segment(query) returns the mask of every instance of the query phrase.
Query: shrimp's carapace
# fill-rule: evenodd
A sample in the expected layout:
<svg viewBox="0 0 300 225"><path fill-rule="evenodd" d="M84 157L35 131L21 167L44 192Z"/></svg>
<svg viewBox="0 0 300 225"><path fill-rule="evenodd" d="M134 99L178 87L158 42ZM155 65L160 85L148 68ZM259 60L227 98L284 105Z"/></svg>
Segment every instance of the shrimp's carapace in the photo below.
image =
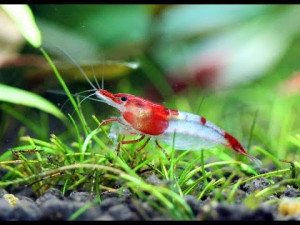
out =
<svg viewBox="0 0 300 225"><path fill-rule="evenodd" d="M131 95L125 94L116 94L115 97L119 98L124 100L124 110L120 112L124 120L129 124L135 129L145 134L150 135L159 135L163 133L168 126L169 122L170 111L163 106L157 103L154 103L150 101Z"/></svg>

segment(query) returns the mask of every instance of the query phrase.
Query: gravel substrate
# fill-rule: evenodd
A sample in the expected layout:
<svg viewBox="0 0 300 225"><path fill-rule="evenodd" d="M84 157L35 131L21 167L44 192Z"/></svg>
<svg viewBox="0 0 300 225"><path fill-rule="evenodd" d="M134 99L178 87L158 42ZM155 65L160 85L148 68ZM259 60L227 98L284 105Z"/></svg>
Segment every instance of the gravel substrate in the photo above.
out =
<svg viewBox="0 0 300 225"><path fill-rule="evenodd" d="M299 207L300 212L299 199L296 205L291 205L292 200L300 196L300 190L291 186L287 186L285 190L279 195L271 195L268 199L281 200L286 200L285 205L261 203L257 209L252 210L243 205L242 201L248 194L268 187L270 184L268 180L264 178L259 178L240 186L234 197L234 204L216 202L211 200L211 195L206 196L201 200L197 200L197 198L191 195L187 195L183 197L192 210L195 216L195 220L300 220L300 213L294 214L295 207ZM3 189L0 189L0 220L68 220L72 214L84 206L91 203L96 197L91 195L87 192L81 192L73 191L64 197L60 190L54 188L50 188L39 197L36 197L30 188L10 193ZM94 204L76 218L76 220L172 220L169 216L163 215L157 211L149 204L133 197L129 189L125 189L121 198L115 193L105 191L101 193L101 204ZM149 183L156 185L160 185L162 181L153 174L145 180Z"/></svg>

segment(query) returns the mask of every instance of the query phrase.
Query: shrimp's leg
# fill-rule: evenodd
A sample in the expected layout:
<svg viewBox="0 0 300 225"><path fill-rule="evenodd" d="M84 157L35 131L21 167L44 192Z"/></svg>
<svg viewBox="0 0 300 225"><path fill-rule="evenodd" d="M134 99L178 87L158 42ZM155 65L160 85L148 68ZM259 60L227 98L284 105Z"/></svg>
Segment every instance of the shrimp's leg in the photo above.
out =
<svg viewBox="0 0 300 225"><path fill-rule="evenodd" d="M117 150L117 157L119 154L120 146L124 144L136 143L144 139L145 137L145 135L142 135L139 139L133 140L124 141L125 135L122 141L118 143Z"/></svg>
<svg viewBox="0 0 300 225"><path fill-rule="evenodd" d="M144 147L145 149L146 144L147 145L151 138L149 137L148 137L144 144L142 146L135 150L132 161L131 165L133 165L134 162L136 158L137 154L137 152L141 151Z"/></svg>
<svg viewBox="0 0 300 225"><path fill-rule="evenodd" d="M123 124L119 118L111 118L109 119L103 120L99 126L99 128L109 122L117 122L121 124Z"/></svg>
<svg viewBox="0 0 300 225"><path fill-rule="evenodd" d="M155 142L158 148L163 151L163 152L166 156L169 162L170 162L170 157L167 153L165 149L161 147L161 146L156 139Z"/></svg>

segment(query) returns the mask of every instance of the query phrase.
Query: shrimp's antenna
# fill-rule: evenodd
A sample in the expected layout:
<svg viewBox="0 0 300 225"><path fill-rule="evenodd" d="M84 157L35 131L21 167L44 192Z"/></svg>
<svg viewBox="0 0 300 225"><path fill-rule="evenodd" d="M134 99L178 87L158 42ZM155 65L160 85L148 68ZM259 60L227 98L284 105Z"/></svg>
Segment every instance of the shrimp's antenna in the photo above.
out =
<svg viewBox="0 0 300 225"><path fill-rule="evenodd" d="M93 73L93 76L99 90L100 89L101 89L99 84L97 80L95 74L94 67L95 66L91 65Z"/></svg>
<svg viewBox="0 0 300 225"><path fill-rule="evenodd" d="M101 84L102 88L101 86L102 90L104 90L104 75L103 71L104 69L102 67L102 77Z"/></svg>
<svg viewBox="0 0 300 225"><path fill-rule="evenodd" d="M102 58L101 56L102 59L103 57L102 61L103 59L102 72L102 79L101 84L102 88L101 86L102 90L104 90L104 70L105 62L105 58L103 53L101 53Z"/></svg>
<svg viewBox="0 0 300 225"><path fill-rule="evenodd" d="M93 93L89 95L83 98L84 99L80 101L79 104L80 106L81 104L81 103L90 97L94 95L96 95L96 93Z"/></svg>
<svg viewBox="0 0 300 225"><path fill-rule="evenodd" d="M96 95L96 93L93 93L87 96L78 95L76 96L83 97L84 97L79 103L78 105L80 106L83 102L84 101L87 99L94 100L92 101L103 102L101 103L105 102L100 100L100 99L89 98L92 96ZM75 111L74 109L71 115L74 116L72 115L76 112Z"/></svg>
<svg viewBox="0 0 300 225"><path fill-rule="evenodd" d="M60 95L66 95L65 92L59 90L55 90L49 89L51 90L46 90L47 93L57 94ZM86 90L79 92L78 92L74 94L71 95L76 96L78 95L79 97L79 94L85 93L88 92L93 92L96 90L92 89L88 89L90 90Z"/></svg>
<svg viewBox="0 0 300 225"><path fill-rule="evenodd" d="M76 66L81 72L84 76L85 78L94 89L97 90L97 89L89 79L88 77L84 71L78 63L64 50L58 46L54 46L63 52Z"/></svg>
<svg viewBox="0 0 300 225"><path fill-rule="evenodd" d="M91 90L87 90L73 94L71 94L72 96L77 97L77 96L80 97L87 97L80 94L84 93L93 91L93 92L96 90L92 89ZM60 91L54 90L47 90L46 92L54 94L62 95L66 95L66 93ZM69 100L70 101L69 97L61 106L60 109L61 111ZM91 100L97 101L100 99L91 99L90 97ZM74 111L75 113L75 110Z"/></svg>

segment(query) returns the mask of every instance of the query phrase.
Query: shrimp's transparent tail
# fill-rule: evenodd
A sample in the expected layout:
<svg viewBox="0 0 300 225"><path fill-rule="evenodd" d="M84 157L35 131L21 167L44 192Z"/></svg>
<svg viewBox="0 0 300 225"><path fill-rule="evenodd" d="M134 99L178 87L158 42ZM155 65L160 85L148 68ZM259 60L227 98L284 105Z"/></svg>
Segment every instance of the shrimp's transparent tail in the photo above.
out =
<svg viewBox="0 0 300 225"><path fill-rule="evenodd" d="M252 163L256 165L257 167L261 167L262 166L262 162L258 159L252 156L250 157L249 158L251 162Z"/></svg>

